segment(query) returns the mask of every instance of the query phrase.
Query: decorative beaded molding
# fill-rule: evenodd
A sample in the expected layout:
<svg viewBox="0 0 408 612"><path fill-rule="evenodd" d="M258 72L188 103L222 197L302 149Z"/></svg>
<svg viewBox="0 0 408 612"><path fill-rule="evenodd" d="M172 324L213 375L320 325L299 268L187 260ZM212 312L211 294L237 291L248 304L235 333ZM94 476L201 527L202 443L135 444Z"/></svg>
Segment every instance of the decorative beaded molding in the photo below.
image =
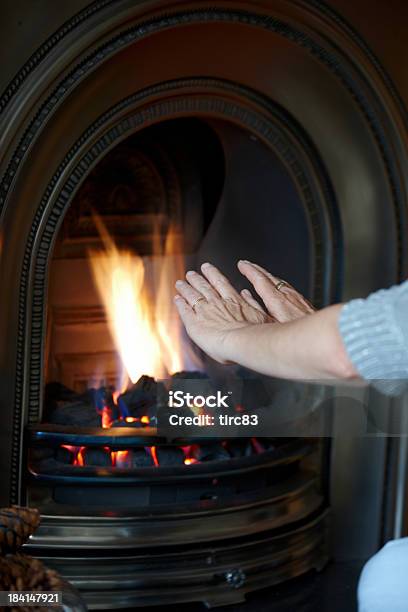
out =
<svg viewBox="0 0 408 612"><path fill-rule="evenodd" d="M0 114L5 109L12 98L18 91L24 81L48 54L56 46L71 32L84 22L111 5L115 4L118 0L96 0L72 17L40 46L11 81L0 98ZM406 123L408 121L407 112L404 104L390 76L385 69L378 58L368 46L355 29L338 13L322 0L299 0L298 2L304 11L311 12L311 9L333 22L342 33L356 44L374 67L398 105Z"/></svg>
<svg viewBox="0 0 408 612"><path fill-rule="evenodd" d="M40 109L21 140L0 185L0 214L17 168L29 146L52 110L88 72L123 48L146 36L158 31L185 24L213 22L226 22L246 24L266 29L284 37L299 45L330 69L342 83L356 101L369 124L381 152L389 177L397 212L400 211L401 190L395 168L391 161L392 153L382 127L361 88L357 86L349 70L343 66L338 58L303 32L275 18L242 11L228 11L215 9L172 14L145 21L121 33L79 63L75 69L60 83ZM81 13L76 17L79 23L97 11L96 4L86 9L87 15L80 18ZM64 37L72 28L67 27L55 35L57 41ZM369 84L361 72L358 76L369 90ZM15 91L21 84L21 76L15 81ZM39 59L32 59L33 67L40 63ZM105 1L100 3L103 7L110 3ZM45 51L44 47L39 55L44 56ZM398 228L399 236L402 228Z"/></svg>
<svg viewBox="0 0 408 612"><path fill-rule="evenodd" d="M369 125L383 159L391 188L396 214L399 260L402 261L403 237L403 228L400 221L404 204L400 184L400 178L383 128L371 104L358 81L381 107L381 102L376 97L365 77L355 66L356 73L352 74L339 58L312 39L309 35L277 19L242 11L210 9L197 11L175 13L145 21L117 35L83 60L57 85L32 120L15 150L0 186L0 214L17 170L25 155L28 148L40 131L49 114L90 71L121 49L154 32L185 24L212 22L242 23L265 29L292 41L327 67L338 79L354 99ZM24 361L27 347L26 338L27 294L30 278L32 250L44 210L44 200L34 216L21 274L15 390L15 405L11 467L11 498L13 502L18 500L18 488L22 424ZM44 301L44 289L46 281L47 260L56 226L52 215L61 215L65 205L60 202L48 219L37 254L32 307L32 331L31 358L29 377L30 416L39 411L41 362L42 324ZM66 35L91 16L114 2L101 0L92 4L68 22L37 51L16 77L0 100L0 109L4 109L32 71L38 67L43 59ZM77 151L92 133L88 130L83 137L82 143L68 153L50 184L50 190L64 168L75 156ZM77 168L65 186L73 192L82 176ZM313 2L315 9L328 11L326 6ZM84 158L84 163L92 163L92 157L89 152ZM379 71L379 62L372 62ZM326 194L331 191L326 182ZM51 196L48 189L45 198ZM111 143L101 143L109 147ZM368 51L360 44L363 51Z"/></svg>

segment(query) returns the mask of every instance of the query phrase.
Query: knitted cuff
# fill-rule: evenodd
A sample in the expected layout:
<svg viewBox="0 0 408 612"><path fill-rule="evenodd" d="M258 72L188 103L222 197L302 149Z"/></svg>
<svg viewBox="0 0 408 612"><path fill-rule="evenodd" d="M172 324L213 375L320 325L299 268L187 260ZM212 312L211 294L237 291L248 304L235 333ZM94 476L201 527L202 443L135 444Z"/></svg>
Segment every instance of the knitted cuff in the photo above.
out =
<svg viewBox="0 0 408 612"><path fill-rule="evenodd" d="M343 306L340 314L339 325L340 332L347 352L351 361L361 376L365 379L373 382L376 387L385 393L392 395L402 392L407 385L408 375L408 355L403 335L395 315L393 301L387 291L381 291L374 294L367 299L356 299Z"/></svg>

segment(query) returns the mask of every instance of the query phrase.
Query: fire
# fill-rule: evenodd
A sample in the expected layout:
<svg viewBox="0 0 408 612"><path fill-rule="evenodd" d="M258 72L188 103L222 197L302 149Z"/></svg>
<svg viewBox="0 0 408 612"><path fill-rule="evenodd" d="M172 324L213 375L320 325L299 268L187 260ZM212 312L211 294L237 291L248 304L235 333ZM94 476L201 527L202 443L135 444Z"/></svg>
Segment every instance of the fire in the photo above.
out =
<svg viewBox="0 0 408 612"><path fill-rule="evenodd" d="M84 465L84 459L83 454L85 450L85 447L78 447L67 445L61 445L61 447L66 449L69 450L72 455L73 459L73 465L76 466L83 467Z"/></svg>
<svg viewBox="0 0 408 612"><path fill-rule="evenodd" d="M147 447L148 451L149 452L150 452L152 458L155 466L158 467L159 465L159 463L157 455L157 451L155 446L151 446L153 447Z"/></svg>
<svg viewBox="0 0 408 612"><path fill-rule="evenodd" d="M107 446L102 447L110 456L111 467L126 469L132 469L132 450L112 450ZM86 447L82 446L82 447L67 445L61 445L61 448L68 449L72 456L70 464L76 467L85 467L88 465L85 460L86 454L85 455ZM192 456L193 446L181 447L184 454L184 466L193 465L199 463L199 460ZM160 464L157 452L157 448L154 446L149 447L144 447L145 451L151 456L153 463L151 467L156 468L160 467Z"/></svg>
<svg viewBox="0 0 408 612"><path fill-rule="evenodd" d="M184 459L184 464L187 465L191 465L197 463L198 463L197 459L190 457L188 457Z"/></svg>
<svg viewBox="0 0 408 612"><path fill-rule="evenodd" d="M111 457L112 465L118 467L124 468L129 467L130 456L130 452L128 450L124 450L122 451L115 451L111 453Z"/></svg>
<svg viewBox="0 0 408 612"><path fill-rule="evenodd" d="M174 282L185 274L183 256L175 253L179 236L173 227L169 230L163 245L159 237L154 240L154 255L146 260L134 253L118 249L99 217L94 218L104 245L104 251L90 251L91 267L95 282L106 312L110 330L125 371L118 385L121 391L125 390L129 378L134 384L144 373L159 380L172 373L185 369L197 368L197 359L191 349L183 340L183 329L173 307ZM151 273L148 278L147 267Z"/></svg>
<svg viewBox="0 0 408 612"><path fill-rule="evenodd" d="M132 423L137 422L137 418L135 417L131 417L127 416L129 417L125 417L125 421L128 423ZM141 422L145 422L142 420L149 417L142 417L141 420Z"/></svg>
<svg viewBox="0 0 408 612"><path fill-rule="evenodd" d="M111 425L113 420L112 417L112 413L109 407L105 406L104 406L101 412L102 428L109 428Z"/></svg>

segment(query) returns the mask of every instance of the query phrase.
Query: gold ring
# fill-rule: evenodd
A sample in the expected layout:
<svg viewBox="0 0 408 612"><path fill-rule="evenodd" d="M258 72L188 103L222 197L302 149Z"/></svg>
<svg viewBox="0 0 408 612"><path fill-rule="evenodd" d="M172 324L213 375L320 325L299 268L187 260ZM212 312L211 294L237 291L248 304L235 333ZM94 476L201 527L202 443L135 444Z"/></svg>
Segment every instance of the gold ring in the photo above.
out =
<svg viewBox="0 0 408 612"><path fill-rule="evenodd" d="M205 298L201 296L202 297L197 298L193 303L191 306L194 311L195 309L195 308L199 302L204 300L205 302L206 300L206 298Z"/></svg>
<svg viewBox="0 0 408 612"><path fill-rule="evenodd" d="M276 290L279 291L280 291L282 287L287 286L289 284L282 280L280 280L275 286Z"/></svg>

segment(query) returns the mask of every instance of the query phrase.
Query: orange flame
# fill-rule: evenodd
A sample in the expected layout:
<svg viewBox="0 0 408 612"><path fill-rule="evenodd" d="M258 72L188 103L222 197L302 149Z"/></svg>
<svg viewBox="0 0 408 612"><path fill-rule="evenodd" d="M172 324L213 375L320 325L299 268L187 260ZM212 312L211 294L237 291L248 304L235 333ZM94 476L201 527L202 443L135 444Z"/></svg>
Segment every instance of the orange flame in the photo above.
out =
<svg viewBox="0 0 408 612"><path fill-rule="evenodd" d="M148 447L152 458L155 466L158 467L159 465L159 463L157 455L157 451L155 446L151 446L153 447Z"/></svg>
<svg viewBox="0 0 408 612"><path fill-rule="evenodd" d="M120 468L120 467L124 468L129 467L130 458L130 454L128 450L118 450L120 451L116 451L112 452L113 457L112 458L112 464L115 466Z"/></svg>
<svg viewBox="0 0 408 612"><path fill-rule="evenodd" d="M120 450L112 451L109 447L105 446L103 449L110 453L111 463L113 467L128 469L132 467L132 450ZM66 445L61 445L61 447L67 449L72 453L73 457L72 465L79 467L85 467L84 454L86 447L81 447ZM193 446L188 446L184 447L181 447L185 455L184 462L184 466L193 465L200 462L197 459L191 456ZM159 463L156 446L145 447L146 452L149 453L152 458L154 467L159 467Z"/></svg>
<svg viewBox="0 0 408 612"><path fill-rule="evenodd" d="M164 242L164 248L160 246L160 240L154 240L154 256L147 262L136 254L118 249L99 217L95 216L95 221L104 245L104 251L90 251L91 267L96 285L104 305L110 330L126 373L119 385L122 391L126 388L128 375L133 384L144 374L157 378L163 378L170 374L190 367L199 367L198 361L192 350L183 343L183 330L173 306L174 284L176 280L184 275L184 263L181 255L176 255L176 230L170 229ZM146 273L146 263L149 263L153 277L150 283Z"/></svg>
<svg viewBox="0 0 408 612"><path fill-rule="evenodd" d="M132 417L128 416L129 417L125 417L125 421L128 423L133 423L137 421L138 419L136 417ZM142 417L142 423L144 417Z"/></svg>
<svg viewBox="0 0 408 612"><path fill-rule="evenodd" d="M184 459L184 464L187 465L191 465L199 462L198 461L198 460L194 458L190 457L188 457Z"/></svg>

